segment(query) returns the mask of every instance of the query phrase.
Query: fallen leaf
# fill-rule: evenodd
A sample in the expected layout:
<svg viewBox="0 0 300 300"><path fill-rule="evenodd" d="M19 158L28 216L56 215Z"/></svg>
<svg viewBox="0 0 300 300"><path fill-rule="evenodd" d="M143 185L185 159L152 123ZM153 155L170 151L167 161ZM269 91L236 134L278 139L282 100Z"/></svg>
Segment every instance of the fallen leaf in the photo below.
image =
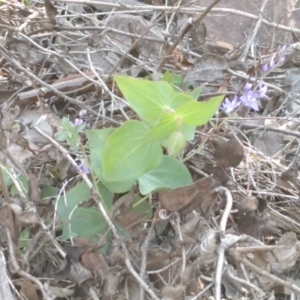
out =
<svg viewBox="0 0 300 300"><path fill-rule="evenodd" d="M128 230L138 224L144 220L145 220L146 214L137 212L128 212L130 213L125 213L117 215L115 219L118 221L123 228Z"/></svg>
<svg viewBox="0 0 300 300"><path fill-rule="evenodd" d="M242 160L244 155L244 149L239 140L234 136L229 139L230 140L222 144L215 150L214 155L214 159L217 165L225 168L238 166Z"/></svg>
<svg viewBox="0 0 300 300"><path fill-rule="evenodd" d="M39 298L37 294L37 292L32 282L28 279L24 279L24 280L21 287L20 293L28 299L31 300L39 300Z"/></svg>
<svg viewBox="0 0 300 300"><path fill-rule="evenodd" d="M163 208L164 208L171 212L178 212L184 215L192 211L196 208L201 206L202 202L206 200L211 191L212 180L212 176L211 176L200 179L193 184L188 186L180 187L170 191L162 191L158 192L158 198Z"/></svg>
<svg viewBox="0 0 300 300"><path fill-rule="evenodd" d="M50 0L44 0L45 8L47 15L51 23L54 25L56 24L56 22L55 18L57 14L57 10L51 2Z"/></svg>

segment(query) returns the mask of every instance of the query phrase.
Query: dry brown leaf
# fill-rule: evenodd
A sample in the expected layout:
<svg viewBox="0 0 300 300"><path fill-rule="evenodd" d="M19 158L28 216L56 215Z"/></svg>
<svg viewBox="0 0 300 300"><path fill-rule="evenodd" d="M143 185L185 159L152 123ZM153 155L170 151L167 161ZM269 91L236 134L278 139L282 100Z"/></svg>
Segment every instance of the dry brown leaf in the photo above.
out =
<svg viewBox="0 0 300 300"><path fill-rule="evenodd" d="M237 206L239 213L249 213L255 211L259 206L259 201L256 197L252 196L248 196L250 197L245 197Z"/></svg>
<svg viewBox="0 0 300 300"><path fill-rule="evenodd" d="M50 0L44 0L45 8L47 15L51 23L54 25L56 24L56 22L55 18L57 14L57 10L51 2Z"/></svg>
<svg viewBox="0 0 300 300"><path fill-rule="evenodd" d="M244 155L244 148L235 136L234 136L230 138L230 140L222 144L215 150L214 155L214 159L217 165L225 168L238 166L242 160Z"/></svg>
<svg viewBox="0 0 300 300"><path fill-rule="evenodd" d="M104 266L103 263L105 262L104 259L100 253L97 253L97 251L87 251L83 253L81 257L81 262L84 267L91 270L97 270L104 269L105 266L106 268L106 262Z"/></svg>
<svg viewBox="0 0 300 300"><path fill-rule="evenodd" d="M24 279L24 280L21 287L20 293L28 299L31 300L39 300L39 298L37 294L37 292L32 282L28 279Z"/></svg>
<svg viewBox="0 0 300 300"><path fill-rule="evenodd" d="M135 195L135 187L133 187L128 193L122 196L113 204L111 212L111 215L114 216L119 212L122 213L127 213L131 211L134 197Z"/></svg>
<svg viewBox="0 0 300 300"><path fill-rule="evenodd" d="M252 196L248 197L245 197L237 206L239 212L238 216L239 215L237 224L238 228L240 234L246 234L258 239L260 239L261 235L260 227L261 223L257 215L256 217L255 213L259 206L259 202L257 198Z"/></svg>
<svg viewBox="0 0 300 300"><path fill-rule="evenodd" d="M142 213L134 212L128 212L130 213L125 213L117 215L115 219L118 221L123 228L128 230L138 224L144 220L145 220L146 214Z"/></svg>
<svg viewBox="0 0 300 300"><path fill-rule="evenodd" d="M201 179L197 181L193 184L188 186L180 187L170 191L162 191L158 192L158 198L163 208L164 208L171 212L178 212L184 214L184 215L190 212L199 206L201 208L203 202L205 206L209 206L209 203L205 203L209 200L210 196L212 181L212 177L210 176Z"/></svg>
<svg viewBox="0 0 300 300"><path fill-rule="evenodd" d="M36 212L32 211L25 211L18 215L19 220L23 226L25 226L35 224L40 224L40 221L38 216Z"/></svg>

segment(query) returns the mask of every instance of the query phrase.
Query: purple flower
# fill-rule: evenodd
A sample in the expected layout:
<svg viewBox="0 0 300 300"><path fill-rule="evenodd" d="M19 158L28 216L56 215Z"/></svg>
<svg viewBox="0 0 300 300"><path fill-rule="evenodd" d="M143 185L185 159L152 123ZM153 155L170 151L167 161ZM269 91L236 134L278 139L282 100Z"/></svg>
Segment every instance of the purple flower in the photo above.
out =
<svg viewBox="0 0 300 300"><path fill-rule="evenodd" d="M284 45L280 50L279 52L273 54L271 58L271 60L269 64L267 63L262 66L262 71L263 73L267 73L267 72L272 70L273 69L279 64L283 64L285 62L286 56L285 58L286 45Z"/></svg>
<svg viewBox="0 0 300 300"><path fill-rule="evenodd" d="M257 100L258 94L252 91L253 90L248 90L250 91L245 92L245 94L240 97L241 102L247 107L248 107L256 111L259 111L259 106L258 108Z"/></svg>
<svg viewBox="0 0 300 300"><path fill-rule="evenodd" d="M235 95L232 101L231 101L227 98L226 97L221 107L221 109L223 109L226 113L230 113L236 109L236 108L240 106L241 102L237 96Z"/></svg>
<svg viewBox="0 0 300 300"><path fill-rule="evenodd" d="M250 91L253 85L251 83L247 82L244 87L244 91L246 92Z"/></svg>
<svg viewBox="0 0 300 300"><path fill-rule="evenodd" d="M78 170L86 174L90 174L90 170L88 166L87 166L83 163L81 162L78 166Z"/></svg>
<svg viewBox="0 0 300 300"><path fill-rule="evenodd" d="M268 98L268 96L266 94L267 90L267 86L265 84L264 86L261 80L259 83L259 94L260 98Z"/></svg>
<svg viewBox="0 0 300 300"><path fill-rule="evenodd" d="M269 71L269 67L268 63L264 64L262 67L262 71L263 73L267 73Z"/></svg>
<svg viewBox="0 0 300 300"><path fill-rule="evenodd" d="M82 124L83 122L83 120L81 119L76 118L72 123L73 126L78 126Z"/></svg>

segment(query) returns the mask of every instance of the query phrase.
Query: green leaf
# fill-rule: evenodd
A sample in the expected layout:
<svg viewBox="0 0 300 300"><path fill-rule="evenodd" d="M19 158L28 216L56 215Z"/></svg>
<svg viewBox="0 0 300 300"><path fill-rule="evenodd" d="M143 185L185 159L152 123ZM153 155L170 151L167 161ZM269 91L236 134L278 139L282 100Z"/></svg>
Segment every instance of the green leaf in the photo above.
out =
<svg viewBox="0 0 300 300"><path fill-rule="evenodd" d="M182 117L183 121L184 124L194 126L198 126L206 124L213 116L216 112L220 105L223 100L224 96L222 95L223 96L218 96L210 99L209 101L203 102L194 102L196 101L186 103L176 108L176 112Z"/></svg>
<svg viewBox="0 0 300 300"><path fill-rule="evenodd" d="M143 143L144 137L149 131L149 127L138 121L132 120L125 123L119 128L114 131L109 137L105 145L103 155L103 173L105 181L119 181L132 179L136 179L146 173L158 166L162 157L162 149L159 143Z"/></svg>
<svg viewBox="0 0 300 300"><path fill-rule="evenodd" d="M195 88L192 92L186 93L189 95L195 100L197 101L200 95L201 95L202 89L201 87L199 87Z"/></svg>
<svg viewBox="0 0 300 300"><path fill-rule="evenodd" d="M172 101L172 97L174 92L171 86L167 83L162 81L156 82L145 80L137 79L129 77L121 76L116 76L115 79L118 86L127 101L133 110L146 122L153 125L165 111L169 109Z"/></svg>
<svg viewBox="0 0 300 300"><path fill-rule="evenodd" d="M153 170L139 178L138 183L139 181L139 189L141 194L145 195L163 189L174 189L183 186L189 185L193 183L193 181L189 171L183 163L176 159L168 156L163 156L161 163L157 168Z"/></svg>
<svg viewBox="0 0 300 300"><path fill-rule="evenodd" d="M56 187L46 186L47 187L43 187L41 190L42 199L48 198L55 197L57 196L59 191Z"/></svg>
<svg viewBox="0 0 300 300"><path fill-rule="evenodd" d="M114 194L107 189L103 184L99 183L98 185L97 183L97 189L104 206L107 210L109 213L111 210L111 209L113 202Z"/></svg>
<svg viewBox="0 0 300 300"><path fill-rule="evenodd" d="M186 144L186 140L185 136L182 132L178 131L176 132L174 132L169 136L167 149L170 156L176 156L185 148Z"/></svg>
<svg viewBox="0 0 300 300"><path fill-rule="evenodd" d="M107 129L95 130L86 130L86 134L89 140L90 152L90 158L92 171L96 176L111 192L118 193L123 193L129 191L133 185L135 181L135 179L126 180L122 181L114 181L108 182L104 179L103 172L102 161L102 157L104 148L109 136L116 130L113 128L105 128Z"/></svg>
<svg viewBox="0 0 300 300"><path fill-rule="evenodd" d="M79 140L79 136L74 134L75 133L70 133L67 138L67 141L70 146L75 150L79 149L78 148Z"/></svg>
<svg viewBox="0 0 300 300"><path fill-rule="evenodd" d="M196 128L195 126L191 126L183 124L181 130L185 136L187 141L191 141L194 140L195 136Z"/></svg>
<svg viewBox="0 0 300 300"><path fill-rule="evenodd" d="M107 224L105 220L102 216L101 212L94 208L86 208L78 207L73 213L69 221L65 222L63 225L63 231L62 240L66 240L70 238L70 236L75 237L77 236L92 239L96 238L98 234L104 234L107 228ZM71 233L70 231L71 228Z"/></svg>
<svg viewBox="0 0 300 300"><path fill-rule="evenodd" d="M58 141L63 141L67 140L68 136L68 135L67 133L63 131L60 131L55 134L55 139Z"/></svg>
<svg viewBox="0 0 300 300"><path fill-rule="evenodd" d="M62 128L66 131L70 131L71 130L73 126L68 118L64 117L63 118L61 122L61 124Z"/></svg>
<svg viewBox="0 0 300 300"><path fill-rule="evenodd" d="M175 93L172 99L172 109L176 109L176 113L177 111L177 107L178 107L184 104L189 103L196 103L194 99L189 95L185 93L180 92L176 92L178 93Z"/></svg>
<svg viewBox="0 0 300 300"><path fill-rule="evenodd" d="M162 78L162 82L163 81L167 82L173 85L178 89L180 89L183 81L182 75L173 73L171 73L167 70L164 74Z"/></svg>
<svg viewBox="0 0 300 300"><path fill-rule="evenodd" d="M150 129L149 133L144 137L144 142L157 142L166 139L171 133L179 129L179 124L181 121L179 122L180 116L177 116L176 113L172 112L167 112L162 116L157 125Z"/></svg>
<svg viewBox="0 0 300 300"><path fill-rule="evenodd" d="M57 208L58 213L64 222L67 222L70 214L75 207L80 203L86 201L90 198L90 190L86 184L84 183L79 183L68 191L65 195L62 196L58 199Z"/></svg>

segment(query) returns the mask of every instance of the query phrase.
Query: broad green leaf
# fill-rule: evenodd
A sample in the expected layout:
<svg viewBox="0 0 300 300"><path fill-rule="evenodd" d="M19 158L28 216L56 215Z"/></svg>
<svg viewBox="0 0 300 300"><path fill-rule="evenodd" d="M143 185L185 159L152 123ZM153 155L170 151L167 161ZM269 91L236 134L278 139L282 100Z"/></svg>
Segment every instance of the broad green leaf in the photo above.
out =
<svg viewBox="0 0 300 300"><path fill-rule="evenodd" d="M194 102L196 101L186 103L176 108L176 112L182 117L183 121L184 124L194 126L198 126L206 124L213 116L216 112L220 105L223 100L224 96L222 95L223 96L218 96L210 99L209 101L203 102Z"/></svg>
<svg viewBox="0 0 300 300"><path fill-rule="evenodd" d="M66 240L70 238L70 236L74 237L78 236L80 237L93 239L97 237L97 234L104 234L107 228L107 224L100 211L94 208L86 208L78 207L72 214L70 220L69 220L63 224L63 231L62 240ZM70 231L71 228L71 233Z"/></svg>
<svg viewBox="0 0 300 300"><path fill-rule="evenodd" d="M125 123L119 128L114 131L109 137L105 145L103 155L103 173L105 181L118 181L136 179L146 173L158 166L162 157L162 149L159 143L144 143L143 140L145 135L149 132L149 128L141 122L134 120Z"/></svg>
<svg viewBox="0 0 300 300"><path fill-rule="evenodd" d="M107 189L108 188L103 185L105 184L100 183L98 184L97 185L98 192L100 195L100 197L103 203L105 208L106 208L109 213L110 211L112 206L114 195L114 194Z"/></svg>
<svg viewBox="0 0 300 300"><path fill-rule="evenodd" d="M167 112L162 116L157 125L150 129L149 133L144 137L144 142L157 142L165 139L173 132L179 129L179 123L181 123L182 122L177 119L181 118L175 114L177 113L171 112Z"/></svg>
<svg viewBox="0 0 300 300"><path fill-rule="evenodd" d="M183 186L189 185L193 183L193 181L189 171L183 163L176 159L168 156L163 156L161 163L157 168L153 170L139 178L139 189L141 194L145 195L159 190L166 189L174 189Z"/></svg>
<svg viewBox="0 0 300 300"><path fill-rule="evenodd" d="M189 95L195 100L197 101L200 95L201 95L202 89L201 87L199 87L195 88L192 92L186 93Z"/></svg>
<svg viewBox="0 0 300 300"><path fill-rule="evenodd" d="M137 79L129 77L123 76L116 76L115 79L118 86L127 101L133 110L146 122L153 125L157 120L163 114L166 109L170 108L171 103L174 92L171 86L167 83L162 81L154 82L146 80Z"/></svg>
<svg viewBox="0 0 300 300"><path fill-rule="evenodd" d="M183 124L181 130L184 134L186 138L187 141L191 141L194 140L195 136L196 128L195 126L191 126Z"/></svg>
<svg viewBox="0 0 300 300"><path fill-rule="evenodd" d="M177 107L178 107L184 104L189 103L195 103L195 100L189 95L185 93L177 93L179 92L175 93L172 99L172 109L176 109L177 112Z"/></svg>
<svg viewBox="0 0 300 300"><path fill-rule="evenodd" d="M73 209L80 203L86 201L90 198L90 190L86 184L84 183L79 183L68 191L66 194L61 196L58 200L57 209L58 213L64 222L68 221L69 216Z"/></svg>
<svg viewBox="0 0 300 300"><path fill-rule="evenodd" d="M135 179L120 181L115 181L107 182L104 178L103 174L102 161L102 157L105 144L108 138L115 130L115 128L105 128L107 129L95 130L86 130L86 134L89 140L90 151L90 155L91 167L93 172L99 180L101 180L104 185L112 192L117 193L123 193L129 191L133 185L135 181Z"/></svg>
<svg viewBox="0 0 300 300"><path fill-rule="evenodd" d="M41 190L42 199L55 197L57 196L59 191L58 188L50 186L45 186L47 187L43 187Z"/></svg>
<svg viewBox="0 0 300 300"><path fill-rule="evenodd" d="M58 141L63 141L67 140L68 136L68 135L67 133L63 131L60 131L55 134L55 139Z"/></svg>
<svg viewBox="0 0 300 300"><path fill-rule="evenodd" d="M102 161L103 150L109 136L113 133L115 129L113 128L105 128L107 129L97 130L86 130L86 134L89 141L90 154L90 158L92 171L97 177L98 179L103 180Z"/></svg>

